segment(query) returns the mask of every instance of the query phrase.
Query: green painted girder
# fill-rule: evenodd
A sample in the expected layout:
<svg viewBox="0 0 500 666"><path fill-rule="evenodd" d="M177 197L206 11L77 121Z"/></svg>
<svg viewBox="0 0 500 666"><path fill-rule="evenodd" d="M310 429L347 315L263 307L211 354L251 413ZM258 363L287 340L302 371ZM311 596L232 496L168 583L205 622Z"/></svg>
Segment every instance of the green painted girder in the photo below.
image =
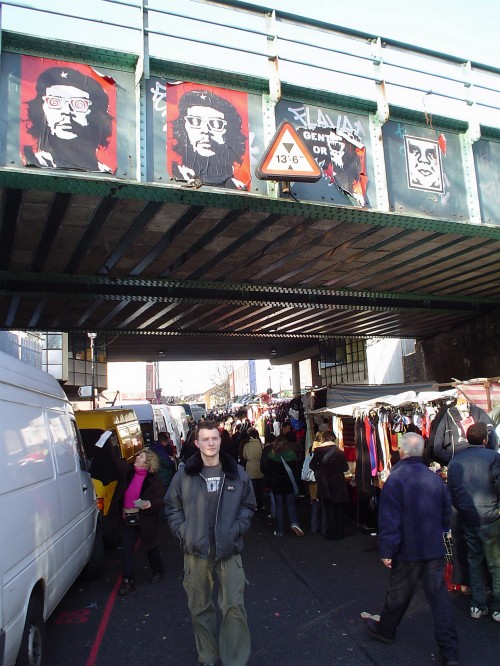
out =
<svg viewBox="0 0 500 666"><path fill-rule="evenodd" d="M0 168L0 187L4 187L25 190L35 190L70 193L81 195L171 203L236 210L244 210L295 216L313 219L334 219L335 221L384 227L402 228L418 231L427 231L473 238L486 238L500 241L500 226L469 224L441 218L428 218L389 212L383 212L352 207L283 199L274 199L266 196L236 192L214 188L195 190L183 186L120 180L107 176L46 173L38 169L28 170Z"/></svg>
<svg viewBox="0 0 500 666"><path fill-rule="evenodd" d="M2 50L17 53L60 59L65 59L77 62L84 62L90 65L94 64L113 68L134 71L139 55L110 49L106 49L60 40L53 40L7 31L2 31Z"/></svg>
<svg viewBox="0 0 500 666"><path fill-rule="evenodd" d="M298 308L326 309L331 308L387 311L422 310L433 310L463 312L480 312L500 307L500 299L449 296L409 293L377 292L358 290L282 286L227 282L216 282L185 280L133 278L112 278L101 276L86 276L44 273L21 273L2 271L0 275L0 293L22 295L66 295L81 299L119 300L133 302L149 301L160 302L183 301L181 302L240 304L256 306L269 305L284 307L292 305Z"/></svg>
<svg viewBox="0 0 500 666"><path fill-rule="evenodd" d="M325 105L337 109L352 112L356 111L367 113L375 113L377 109L377 105L375 101L356 97L347 96L332 92L311 89L285 82L281 82L282 98L286 99L319 106Z"/></svg>
<svg viewBox="0 0 500 666"><path fill-rule="evenodd" d="M417 124L430 127L428 114L422 111L410 109L389 104L390 116L389 120ZM468 123L462 120L435 114L432 114L432 128L435 129L449 130L457 132L466 132L469 126Z"/></svg>
<svg viewBox="0 0 500 666"><path fill-rule="evenodd" d="M265 94L269 92L269 79L221 70L215 70L206 67L173 61L163 60L153 57L149 60L150 66L150 75L159 77L172 78L182 81L188 81L197 83L208 84L240 90L250 93Z"/></svg>
<svg viewBox="0 0 500 666"><path fill-rule="evenodd" d="M481 133L481 139L492 140L496 140L496 141L500 140L500 128L485 126L487 125L480 125Z"/></svg>

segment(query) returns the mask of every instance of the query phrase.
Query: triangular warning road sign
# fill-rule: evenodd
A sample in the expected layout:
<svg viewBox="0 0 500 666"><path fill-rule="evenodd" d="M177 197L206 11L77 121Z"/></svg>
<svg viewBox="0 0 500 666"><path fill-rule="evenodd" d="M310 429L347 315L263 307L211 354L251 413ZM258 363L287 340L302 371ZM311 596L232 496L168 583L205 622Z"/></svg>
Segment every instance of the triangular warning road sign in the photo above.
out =
<svg viewBox="0 0 500 666"><path fill-rule="evenodd" d="M256 170L256 174L259 179L278 180L285 180L299 182L316 182L321 178L322 172L311 153L304 142L300 137L291 123L283 122L278 129L263 156Z"/></svg>

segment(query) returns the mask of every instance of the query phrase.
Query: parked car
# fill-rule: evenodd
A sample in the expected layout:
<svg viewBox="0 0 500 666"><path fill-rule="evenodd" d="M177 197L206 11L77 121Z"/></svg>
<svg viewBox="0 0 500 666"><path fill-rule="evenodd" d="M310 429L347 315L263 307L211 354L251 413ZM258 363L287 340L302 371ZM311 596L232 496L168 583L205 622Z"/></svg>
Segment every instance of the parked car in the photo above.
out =
<svg viewBox="0 0 500 666"><path fill-rule="evenodd" d="M109 408L87 411L77 411L75 415L82 437L86 455L90 462L90 472L96 493L98 506L102 515L102 523L103 537L106 547L117 547L120 536L117 528L117 524L110 516L110 509L118 479L116 459L122 459L132 464L135 457L144 447L144 442L141 428L134 410L130 409Z"/></svg>
<svg viewBox="0 0 500 666"><path fill-rule="evenodd" d="M58 382L50 375L0 351L0 662L3 666L24 665L44 666L45 658L45 622L70 587L84 570L90 578L100 576L103 566L103 551L99 525L99 512L83 446L71 406Z"/></svg>
<svg viewBox="0 0 500 666"><path fill-rule="evenodd" d="M184 409L188 417L190 417L197 423L201 419L206 417L206 409L196 404L181 403L181 405Z"/></svg>

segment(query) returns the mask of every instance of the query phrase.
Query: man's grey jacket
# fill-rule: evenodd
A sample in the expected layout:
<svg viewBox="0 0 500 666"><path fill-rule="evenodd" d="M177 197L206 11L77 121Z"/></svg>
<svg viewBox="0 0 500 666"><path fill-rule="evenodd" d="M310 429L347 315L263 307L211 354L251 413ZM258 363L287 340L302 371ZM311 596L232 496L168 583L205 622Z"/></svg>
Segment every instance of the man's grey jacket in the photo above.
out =
<svg viewBox="0 0 500 666"><path fill-rule="evenodd" d="M180 540L185 553L207 558L209 553L209 527L206 481L201 475L204 463L198 450L174 476L165 497L165 512L171 531ZM243 551L243 535L249 528L251 519L256 509L256 502L252 484L250 478L244 469L236 463L234 459L221 451L222 476L218 500L215 529L216 550L215 555L216 560L223 560Z"/></svg>

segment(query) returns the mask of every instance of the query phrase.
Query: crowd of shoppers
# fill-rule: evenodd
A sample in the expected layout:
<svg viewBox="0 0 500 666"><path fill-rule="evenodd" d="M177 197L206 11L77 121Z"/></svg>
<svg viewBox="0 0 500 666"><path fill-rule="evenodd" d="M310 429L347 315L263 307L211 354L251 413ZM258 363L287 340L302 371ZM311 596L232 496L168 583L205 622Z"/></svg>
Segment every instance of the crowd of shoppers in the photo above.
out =
<svg viewBox="0 0 500 666"><path fill-rule="evenodd" d="M164 574L158 543L158 527L163 506L170 528L184 549L184 581L200 664L231 666L247 665L251 647L244 603L245 578L241 561L242 539L256 510L265 510L276 537L283 537L287 532L304 537L297 508L298 498L309 496L311 533L321 533L328 541L338 541L345 537L344 510L349 500L346 480L347 460L334 432L323 427L315 437L303 467L304 452L293 429L285 423L276 437L272 427L264 438L247 418L218 421L204 420L191 430L178 456L167 433L162 433L151 449L139 453L133 467L121 462L114 507L121 523L123 552L121 597L135 590L134 547L139 538L147 555L151 570L150 583L160 583ZM461 445L448 461L447 478L432 471L424 460L424 439L416 432L408 432L399 439L399 462L393 466L379 494L378 539L382 563L389 571L389 584L380 614L362 613L370 637L385 643L392 643L419 581L422 582L434 620L434 631L443 665L458 665L458 639L444 575L444 536L453 523L455 533L463 533L463 567L470 586L470 617L476 620L490 613L494 622L500 622L500 453L491 443L491 430L480 420L464 430L468 445ZM215 577L220 585L219 604L222 617L219 633L212 599ZM306 483L301 478L301 469L307 465L308 473Z"/></svg>

